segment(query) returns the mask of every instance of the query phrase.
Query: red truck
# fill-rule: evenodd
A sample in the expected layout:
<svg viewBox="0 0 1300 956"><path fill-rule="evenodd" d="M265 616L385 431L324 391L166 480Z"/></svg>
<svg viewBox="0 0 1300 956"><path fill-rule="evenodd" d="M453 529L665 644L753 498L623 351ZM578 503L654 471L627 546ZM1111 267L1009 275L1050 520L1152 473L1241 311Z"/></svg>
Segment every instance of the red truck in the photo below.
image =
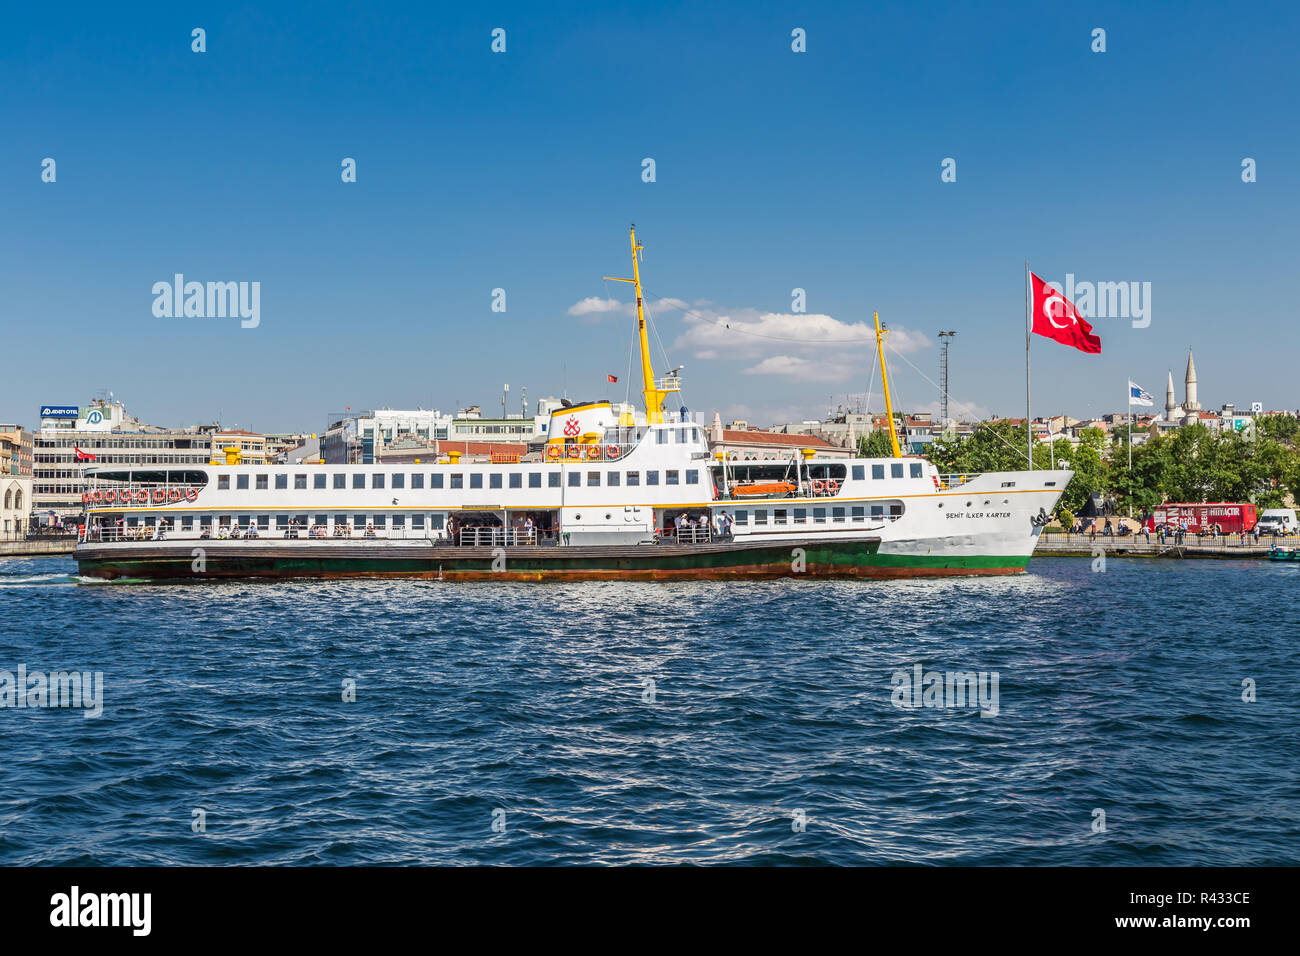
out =
<svg viewBox="0 0 1300 956"><path fill-rule="evenodd" d="M1187 532L1195 534L1209 531L1211 527L1217 525L1220 533L1231 534L1251 531L1256 524L1257 514L1255 506L1249 503L1208 502L1204 503L1167 503L1159 505L1146 522L1147 530L1154 531L1160 524L1167 524L1174 528L1180 528L1185 519Z"/></svg>

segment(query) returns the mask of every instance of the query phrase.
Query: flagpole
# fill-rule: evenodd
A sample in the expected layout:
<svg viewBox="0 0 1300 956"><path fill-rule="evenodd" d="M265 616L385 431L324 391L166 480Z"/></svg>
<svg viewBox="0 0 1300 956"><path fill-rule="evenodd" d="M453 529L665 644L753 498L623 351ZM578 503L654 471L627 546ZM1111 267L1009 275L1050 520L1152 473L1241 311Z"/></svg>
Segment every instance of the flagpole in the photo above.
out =
<svg viewBox="0 0 1300 956"><path fill-rule="evenodd" d="M1132 442L1133 414L1132 391L1133 385L1130 378L1127 389L1128 393L1128 405L1130 413L1130 425L1127 438L1128 452L1128 500L1128 517L1132 519L1132 501L1131 497L1132 487Z"/></svg>
<svg viewBox="0 0 1300 956"><path fill-rule="evenodd" d="M1031 307L1030 274L1027 259L1025 265L1026 322L1026 421L1028 469L1033 471L1032 446L1032 426L1030 414L1030 353L1031 331Z"/></svg>

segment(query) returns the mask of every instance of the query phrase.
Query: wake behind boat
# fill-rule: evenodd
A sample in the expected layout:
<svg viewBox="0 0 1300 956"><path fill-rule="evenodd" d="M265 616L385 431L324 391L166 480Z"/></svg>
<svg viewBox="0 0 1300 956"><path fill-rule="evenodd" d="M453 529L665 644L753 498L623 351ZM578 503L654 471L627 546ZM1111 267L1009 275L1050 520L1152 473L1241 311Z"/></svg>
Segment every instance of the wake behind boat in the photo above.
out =
<svg viewBox="0 0 1300 956"><path fill-rule="evenodd" d="M84 532L74 553L82 575L110 579L402 576L448 580L557 580L815 577L899 577L1023 572L1048 516L1073 473L1059 470L940 475L930 461L902 455L888 414L893 457L830 459L802 449L784 461L736 461L711 453L703 426L667 417L664 402L681 389L675 373L656 380L650 357L635 233L632 229L633 279L635 290L646 421L637 424L605 400L564 407L553 412L544 451L507 463L461 463L455 454L435 463L352 465L243 465L237 457L205 467L151 468L99 466L87 469ZM888 410L888 383L881 346L881 368ZM876 318L878 347L886 335Z"/></svg>

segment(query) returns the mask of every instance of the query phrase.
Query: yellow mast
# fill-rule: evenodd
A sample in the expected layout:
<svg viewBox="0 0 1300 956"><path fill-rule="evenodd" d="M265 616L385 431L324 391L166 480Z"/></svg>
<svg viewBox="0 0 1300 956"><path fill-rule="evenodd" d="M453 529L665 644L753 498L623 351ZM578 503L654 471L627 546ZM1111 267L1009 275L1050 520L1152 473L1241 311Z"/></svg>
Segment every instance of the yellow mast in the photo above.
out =
<svg viewBox="0 0 1300 956"><path fill-rule="evenodd" d="M886 366L883 353L884 338L887 334L887 330L882 330L877 311L874 315L877 343L887 415L893 457L898 458L902 456L896 432L888 383Z"/></svg>
<svg viewBox="0 0 1300 956"><path fill-rule="evenodd" d="M640 282L638 253L643 247L637 243L634 223L629 230L634 271L633 279L605 276L606 280L633 283L635 288L638 329L644 399L648 424L662 424L664 400L669 393L681 390L679 382L672 372L664 382L656 383L651 362L646 323L644 312L642 287Z"/></svg>

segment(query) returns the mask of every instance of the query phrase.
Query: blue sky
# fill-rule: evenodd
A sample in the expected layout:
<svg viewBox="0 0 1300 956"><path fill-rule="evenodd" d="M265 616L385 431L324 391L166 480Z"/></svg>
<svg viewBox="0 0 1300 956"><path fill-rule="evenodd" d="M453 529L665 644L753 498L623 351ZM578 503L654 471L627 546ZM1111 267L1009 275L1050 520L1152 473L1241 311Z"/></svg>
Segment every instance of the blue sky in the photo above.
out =
<svg viewBox="0 0 1300 956"><path fill-rule="evenodd" d="M1296 6L1185 3L1033 5L695 3L603 4L174 4L10 9L0 41L0 304L6 373L0 381L0 419L32 424L39 403L82 403L104 388L145 419L171 425L213 420L261 430L320 429L327 412L348 407L498 407L502 382L518 394L624 397L632 323L623 311L573 313L580 301L629 297L601 276L628 274L627 223L638 223L647 291L690 306L658 313L656 326L692 408L763 423L814 416L872 386L872 352L854 327L878 308L910 362L937 379L937 330L953 328L952 394L978 413L1023 414L1024 259L1045 279L1151 282L1151 325L1097 318L1104 353L1090 357L1039 339L1034 345L1034 411L1087 415L1121 409L1128 376L1163 398L1167 368L1180 384L1188 346L1195 348L1202 402L1295 407L1293 315L1297 250ZM152 286L180 272L189 280L261 282L261 321L154 317ZM907 408L933 407L936 390L901 358L890 357L897 402ZM356 158L357 183L340 182L342 158ZM192 28L206 29L207 53L190 52ZM1256 159L1258 182L1241 182L1242 158ZM791 52L793 28L807 30L807 53ZM43 158L56 159L57 182L40 182ZM494 27L506 29L506 53L490 52ZM957 160L957 182L940 182L945 157ZM807 314L792 313L793 288L806 290ZM641 182L643 157L655 159L657 182ZM1090 51L1095 27L1106 29L1106 53ZM492 289L506 289L506 312L492 312Z"/></svg>

